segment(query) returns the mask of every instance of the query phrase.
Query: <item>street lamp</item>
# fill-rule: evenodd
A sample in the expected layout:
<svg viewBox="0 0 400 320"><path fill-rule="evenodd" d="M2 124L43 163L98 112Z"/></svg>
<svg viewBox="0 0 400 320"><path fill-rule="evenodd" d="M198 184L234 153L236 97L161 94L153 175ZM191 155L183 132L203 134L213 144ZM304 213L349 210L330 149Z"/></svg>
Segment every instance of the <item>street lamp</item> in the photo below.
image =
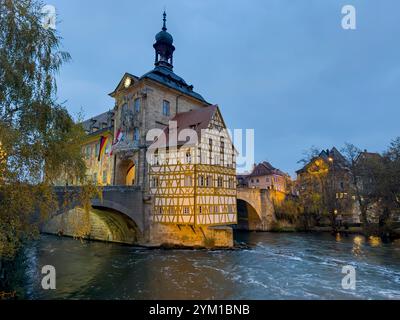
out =
<svg viewBox="0 0 400 320"><path fill-rule="evenodd" d="M335 172L334 161L333 157L328 157L328 161L330 162L330 167L332 171L331 186L332 190L330 190L334 195L334 206L333 215L335 218L334 224L335 223L334 229L336 229L336 221L338 214L338 210L334 207L336 207L336 197L337 199L335 184L336 186L335 179Z"/></svg>

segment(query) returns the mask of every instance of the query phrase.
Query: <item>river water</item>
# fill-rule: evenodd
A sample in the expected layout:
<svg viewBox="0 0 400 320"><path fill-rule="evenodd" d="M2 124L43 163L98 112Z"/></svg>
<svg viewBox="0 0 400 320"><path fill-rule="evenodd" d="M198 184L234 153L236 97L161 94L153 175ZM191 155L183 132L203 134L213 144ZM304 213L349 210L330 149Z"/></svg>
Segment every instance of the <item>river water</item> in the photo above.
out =
<svg viewBox="0 0 400 320"><path fill-rule="evenodd" d="M26 272L27 279L24 288L27 298L32 299L400 299L400 244L383 244L377 241L368 241L359 236L336 238L330 234L262 233L238 233L238 239L249 244L249 249L223 251L159 250L150 250L119 245L96 242L82 242L71 239L52 236L44 236L27 250L28 265ZM56 290L47 291L42 289L40 269L45 265L53 265L56 269ZM355 266L356 274L356 290L342 289L342 267L347 265Z"/></svg>

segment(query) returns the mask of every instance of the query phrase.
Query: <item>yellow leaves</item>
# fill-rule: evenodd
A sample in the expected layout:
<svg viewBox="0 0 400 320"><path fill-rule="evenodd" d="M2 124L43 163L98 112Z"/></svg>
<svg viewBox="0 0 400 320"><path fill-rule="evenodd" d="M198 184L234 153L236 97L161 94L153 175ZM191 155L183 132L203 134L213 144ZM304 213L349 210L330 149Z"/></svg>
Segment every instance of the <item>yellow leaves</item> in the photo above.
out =
<svg viewBox="0 0 400 320"><path fill-rule="evenodd" d="M84 209L80 208L76 208L72 210L69 221L68 222L73 232L74 239L78 239L82 241L84 239L88 236L89 236L91 232L90 211L85 208Z"/></svg>
<svg viewBox="0 0 400 320"><path fill-rule="evenodd" d="M308 173L315 176L323 176L329 173L329 166L326 162L321 159L317 159L307 167L307 173Z"/></svg>
<svg viewBox="0 0 400 320"><path fill-rule="evenodd" d="M67 225L71 227L72 232L75 239L83 240L89 236L91 232L91 223L90 216L92 208L91 205L91 199L96 198L102 200L102 189L98 187L91 183L81 186L79 190L77 189L71 189L70 193L66 187L65 189L64 198L64 202L60 211L65 212L69 211L71 214L68 215L68 221L63 221L65 214L62 214L62 223ZM67 209L72 207L77 204L80 206L70 210Z"/></svg>
<svg viewBox="0 0 400 320"><path fill-rule="evenodd" d="M6 151L3 148L1 140L0 142L0 185L1 185L4 178L5 168L6 170L7 155Z"/></svg>

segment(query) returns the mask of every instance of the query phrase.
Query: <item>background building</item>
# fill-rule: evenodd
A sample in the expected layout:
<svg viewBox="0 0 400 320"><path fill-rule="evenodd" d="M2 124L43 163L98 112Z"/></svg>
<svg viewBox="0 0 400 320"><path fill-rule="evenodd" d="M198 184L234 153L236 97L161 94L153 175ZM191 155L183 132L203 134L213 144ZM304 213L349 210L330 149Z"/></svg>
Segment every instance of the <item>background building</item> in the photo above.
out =
<svg viewBox="0 0 400 320"><path fill-rule="evenodd" d="M278 169L273 167L269 162L263 161L265 162L260 163L255 166L253 170L247 177L247 181L248 187L252 188L256 188L272 190L283 192L286 192L287 180L289 178L287 174Z"/></svg>
<svg viewBox="0 0 400 320"><path fill-rule="evenodd" d="M82 147L82 153L83 153L87 168L86 176L88 180L92 181L96 184L101 185L111 185L114 181L114 159L111 153L111 149L114 137L113 114L112 110L94 117L82 123L87 136L87 139ZM102 143L104 144L102 149Z"/></svg>
<svg viewBox="0 0 400 320"><path fill-rule="evenodd" d="M319 154L308 161L297 173L296 188L300 197L312 199L314 195L322 198L320 206L325 209L327 218L332 213L345 222L354 223L359 223L360 221L353 191L352 178L348 163L344 156L334 147L331 149L322 150ZM319 213L323 216L323 211Z"/></svg>

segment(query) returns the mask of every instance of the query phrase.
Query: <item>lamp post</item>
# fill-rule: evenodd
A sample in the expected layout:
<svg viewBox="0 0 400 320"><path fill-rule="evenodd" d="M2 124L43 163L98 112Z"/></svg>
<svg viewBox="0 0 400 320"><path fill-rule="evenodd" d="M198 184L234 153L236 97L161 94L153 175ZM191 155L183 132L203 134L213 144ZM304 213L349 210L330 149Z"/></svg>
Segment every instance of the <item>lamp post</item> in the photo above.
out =
<svg viewBox="0 0 400 320"><path fill-rule="evenodd" d="M334 199L333 204L333 208L330 208L333 210L332 215L332 224L333 230L336 234L337 230L337 223L336 219L338 212L336 208L336 197L335 178L335 173L334 158L332 157L328 157L328 160L330 164L330 169L332 170L331 191L333 193Z"/></svg>

